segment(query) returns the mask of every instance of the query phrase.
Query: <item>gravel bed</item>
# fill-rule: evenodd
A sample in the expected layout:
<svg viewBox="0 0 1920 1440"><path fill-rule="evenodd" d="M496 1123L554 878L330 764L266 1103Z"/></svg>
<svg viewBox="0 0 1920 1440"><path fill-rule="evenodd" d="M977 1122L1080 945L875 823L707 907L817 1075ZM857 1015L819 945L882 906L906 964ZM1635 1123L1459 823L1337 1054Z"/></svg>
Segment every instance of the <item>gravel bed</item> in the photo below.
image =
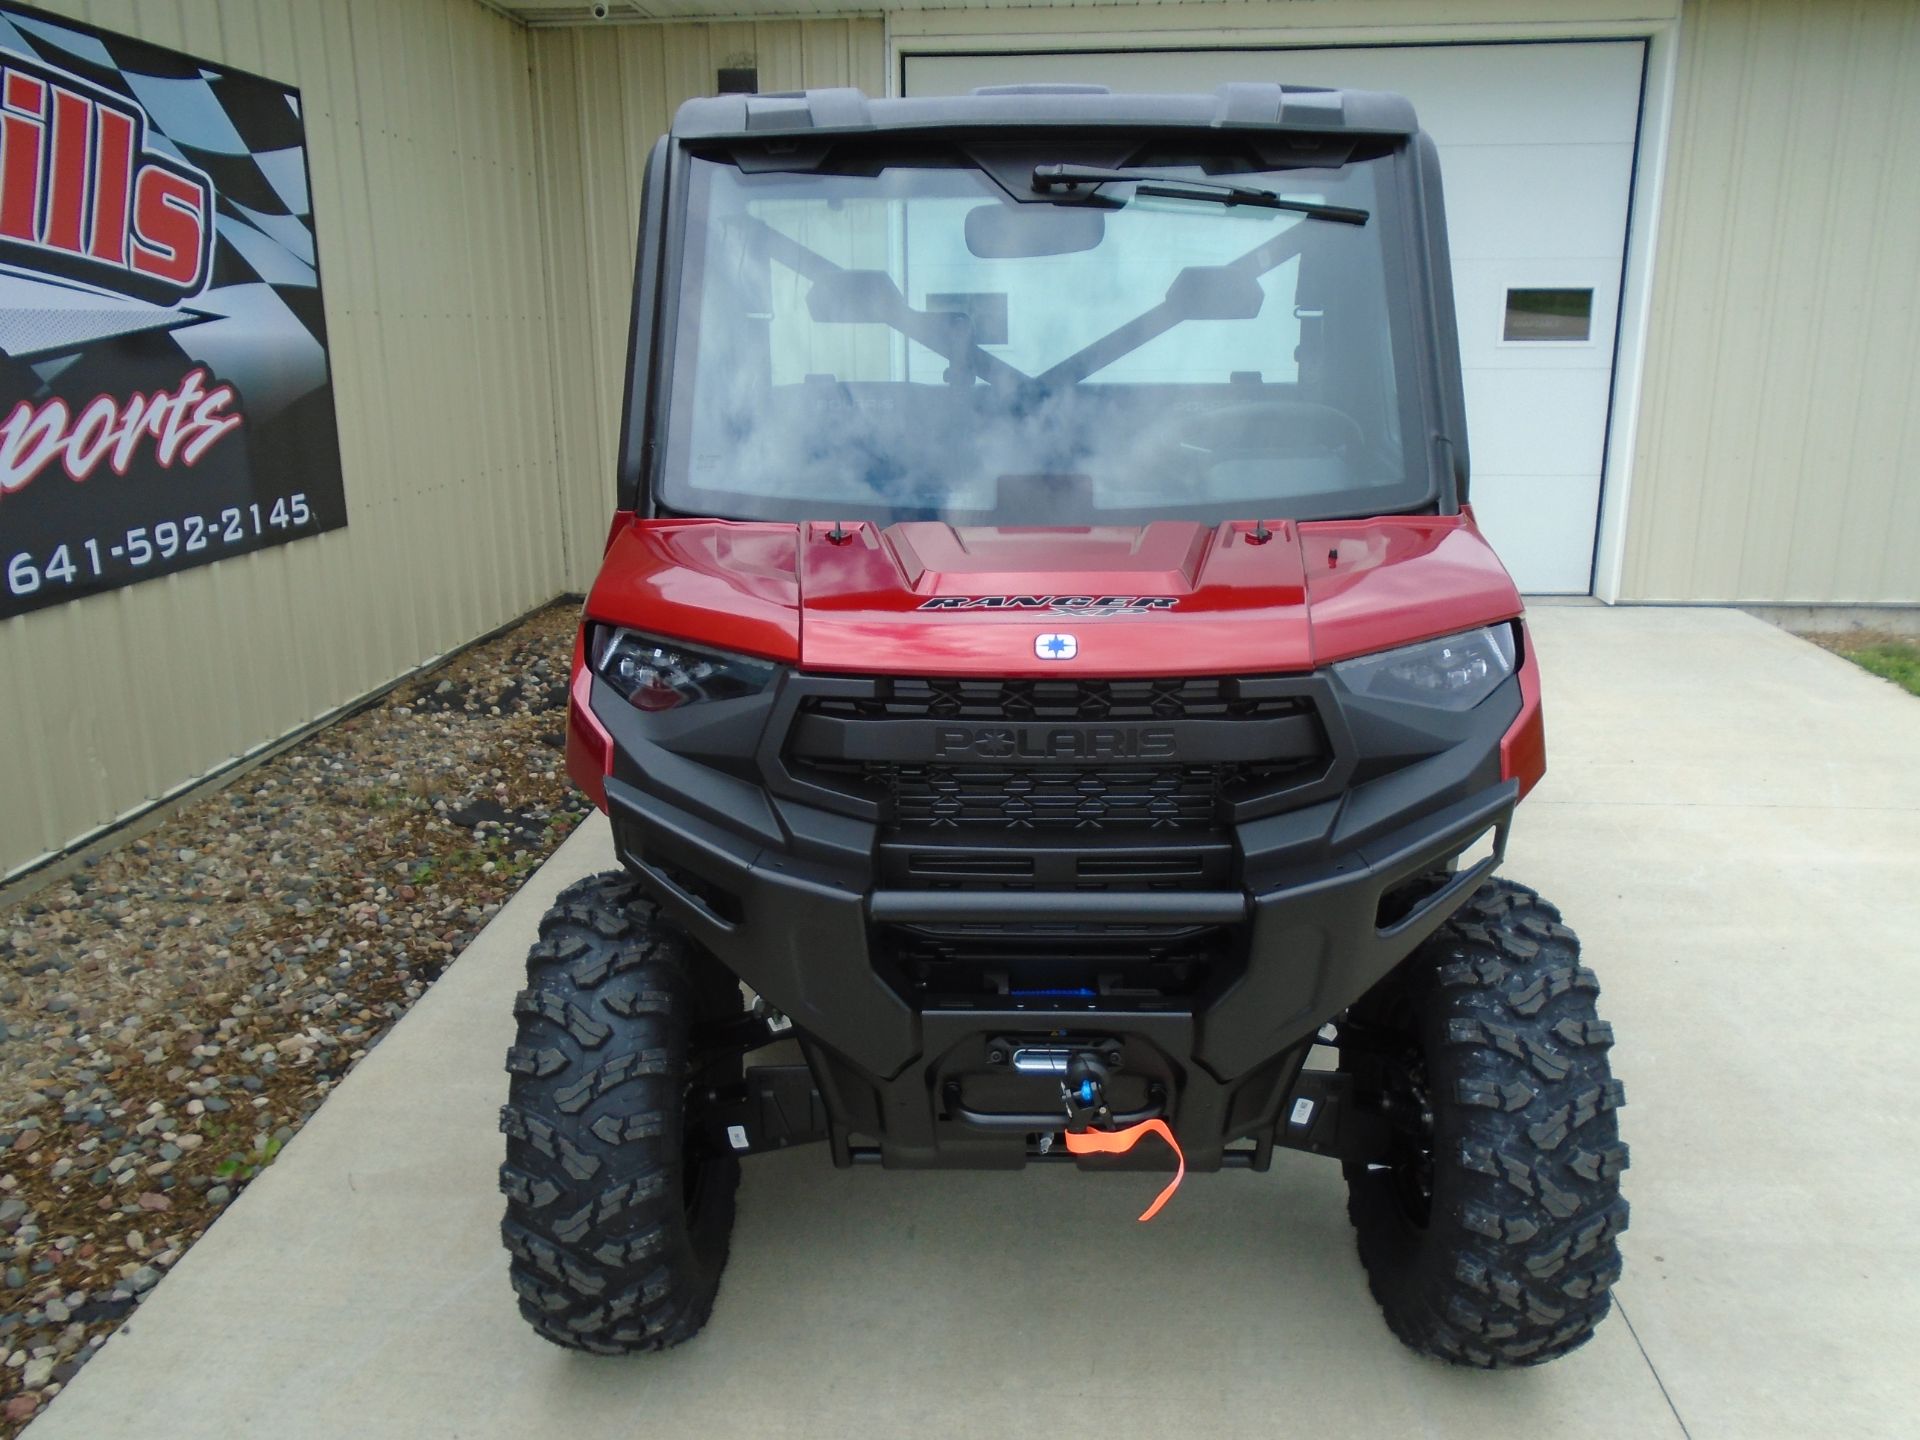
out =
<svg viewBox="0 0 1920 1440"><path fill-rule="evenodd" d="M586 806L566 781L562 753L566 683L576 610L557 604L331 726L60 881L0 911L0 1436L12 1436L64 1385L197 1238L582 817Z"/></svg>

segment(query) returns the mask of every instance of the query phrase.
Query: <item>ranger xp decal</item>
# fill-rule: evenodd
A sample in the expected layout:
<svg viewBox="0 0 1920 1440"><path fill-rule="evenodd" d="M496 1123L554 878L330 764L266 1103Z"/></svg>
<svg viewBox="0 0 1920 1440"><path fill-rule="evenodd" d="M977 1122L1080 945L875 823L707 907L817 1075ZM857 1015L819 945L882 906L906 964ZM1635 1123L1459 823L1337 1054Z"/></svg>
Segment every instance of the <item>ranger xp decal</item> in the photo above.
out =
<svg viewBox="0 0 1920 1440"><path fill-rule="evenodd" d="M994 611L1043 612L1094 617L1147 614L1176 608L1179 598L1166 596L1000 595L996 596L937 596L924 601L916 608L922 611Z"/></svg>

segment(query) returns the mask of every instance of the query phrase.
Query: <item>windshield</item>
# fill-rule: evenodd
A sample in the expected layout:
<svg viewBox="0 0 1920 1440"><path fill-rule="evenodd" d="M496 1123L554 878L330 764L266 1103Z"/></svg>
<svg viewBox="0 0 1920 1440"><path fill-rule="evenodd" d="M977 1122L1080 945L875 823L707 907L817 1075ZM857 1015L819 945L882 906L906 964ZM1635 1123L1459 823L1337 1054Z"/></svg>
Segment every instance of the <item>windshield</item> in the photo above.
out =
<svg viewBox="0 0 1920 1440"><path fill-rule="evenodd" d="M874 173L747 173L723 161L694 158L660 493L665 505L690 513L754 519L932 519L998 526L1356 515L1419 507L1434 494L1418 417L1396 254L1390 156L1332 167L1209 174L1196 164L1151 166L1154 180L1084 180L1023 201L968 163L874 164ZM1299 205L1346 207L1331 216L1249 202L1249 189Z"/></svg>

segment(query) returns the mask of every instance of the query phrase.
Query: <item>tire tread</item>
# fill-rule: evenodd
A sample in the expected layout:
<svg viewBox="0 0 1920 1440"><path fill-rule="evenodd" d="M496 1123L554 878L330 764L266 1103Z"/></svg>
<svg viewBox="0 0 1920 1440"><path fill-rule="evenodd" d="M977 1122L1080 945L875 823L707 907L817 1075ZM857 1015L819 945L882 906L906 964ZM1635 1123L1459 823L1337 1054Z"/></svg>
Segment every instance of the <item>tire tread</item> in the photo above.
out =
<svg viewBox="0 0 1920 1440"><path fill-rule="evenodd" d="M738 1165L729 1155L702 1164L698 1201L684 1205L680 1143L688 1032L701 1007L729 993L727 985L706 972L718 966L658 913L634 877L618 872L586 879L566 889L543 918L528 957L528 986L514 999L519 1035L508 1053L509 1099L500 1116L508 1152L499 1177L507 1205L501 1233L522 1315L539 1334L567 1348L609 1355L667 1348L696 1334L710 1314L731 1227Z"/></svg>
<svg viewBox="0 0 1920 1440"><path fill-rule="evenodd" d="M1629 1161L1615 1118L1626 1097L1608 1062L1614 1031L1594 1013L1599 987L1593 971L1579 963L1579 942L1555 908L1522 885L1494 880L1483 886L1357 1013L1395 993L1407 1004L1423 1039L1436 1118L1434 1201L1424 1231L1403 1219L1386 1194L1386 1177L1360 1166L1349 1167L1349 1207L1371 1289L1394 1333L1412 1349L1456 1363L1495 1369L1543 1363L1585 1343L1610 1309L1610 1289L1622 1270L1617 1242L1630 1213L1618 1182Z"/></svg>

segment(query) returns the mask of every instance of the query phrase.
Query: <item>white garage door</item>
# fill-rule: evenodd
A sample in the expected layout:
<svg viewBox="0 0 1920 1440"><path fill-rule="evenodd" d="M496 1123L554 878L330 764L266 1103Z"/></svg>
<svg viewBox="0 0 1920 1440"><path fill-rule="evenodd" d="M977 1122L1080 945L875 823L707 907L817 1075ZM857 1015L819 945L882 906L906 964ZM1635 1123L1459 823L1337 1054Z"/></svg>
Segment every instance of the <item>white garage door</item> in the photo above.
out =
<svg viewBox="0 0 1920 1440"><path fill-rule="evenodd" d="M1266 50L1196 50L906 56L904 91L917 95L962 93L979 85L1065 80L1139 91L1209 91L1225 81L1262 81L1389 90L1408 95L1440 150L1445 178L1473 463L1472 499L1481 523L1523 589L1536 593L1587 593L1591 577L1644 59L1642 41Z"/></svg>

